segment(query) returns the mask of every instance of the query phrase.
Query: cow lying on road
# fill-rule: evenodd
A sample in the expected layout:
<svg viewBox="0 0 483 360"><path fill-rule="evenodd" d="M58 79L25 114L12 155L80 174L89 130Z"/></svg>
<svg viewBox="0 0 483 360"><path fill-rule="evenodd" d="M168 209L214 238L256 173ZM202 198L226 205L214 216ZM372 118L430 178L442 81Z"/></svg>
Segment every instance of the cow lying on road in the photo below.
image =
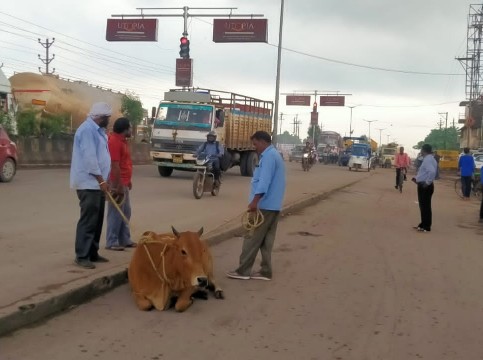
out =
<svg viewBox="0 0 483 360"><path fill-rule="evenodd" d="M165 310L169 308L172 298L176 298L175 309L180 312L185 310L193 303L193 294L201 292L207 297L206 290L213 291L216 298L220 299L224 298L223 291L215 285L213 274L213 264L212 257L207 244L200 239L203 232L203 228L196 232L179 232L173 228L173 234L157 234L149 230L143 234L133 254L128 270L128 277L135 301L140 310L150 310L153 306L158 310Z"/></svg>

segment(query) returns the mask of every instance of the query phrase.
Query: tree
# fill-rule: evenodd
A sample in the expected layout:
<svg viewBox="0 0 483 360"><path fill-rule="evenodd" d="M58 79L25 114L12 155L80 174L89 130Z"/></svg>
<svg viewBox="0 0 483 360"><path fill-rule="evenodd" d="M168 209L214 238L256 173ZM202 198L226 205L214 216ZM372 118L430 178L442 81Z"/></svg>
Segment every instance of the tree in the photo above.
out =
<svg viewBox="0 0 483 360"><path fill-rule="evenodd" d="M293 144L298 145L296 144L301 144L301 142L300 138L295 135L292 135L287 131L286 130L283 134L277 135L277 142L281 144Z"/></svg>
<svg viewBox="0 0 483 360"><path fill-rule="evenodd" d="M432 129L430 133L425 137L424 141L417 142L419 143L412 148L417 149L421 149L422 145L426 143L431 145L433 149L448 150L459 150L460 147L458 137L458 129L455 127L450 127L446 129Z"/></svg>
<svg viewBox="0 0 483 360"><path fill-rule="evenodd" d="M41 117L39 125L40 135L48 137L59 135L67 130L67 125L69 118L69 114L45 114Z"/></svg>
<svg viewBox="0 0 483 360"><path fill-rule="evenodd" d="M27 109L18 113L17 118L17 125L18 135L22 137L26 137L33 136L38 134L38 123L36 119L37 115L36 111L32 109Z"/></svg>
<svg viewBox="0 0 483 360"><path fill-rule="evenodd" d="M313 138L316 146L318 145L320 138L321 133L321 129L319 125L315 125L314 127L313 125L309 127L308 132L308 139L310 142Z"/></svg>
<svg viewBox="0 0 483 360"><path fill-rule="evenodd" d="M124 116L129 119L134 126L135 127L141 123L143 119L144 114L142 104L138 96L131 92L127 92L122 98L121 103L121 111Z"/></svg>
<svg viewBox="0 0 483 360"><path fill-rule="evenodd" d="M6 130L9 135L13 135L14 131L14 122L12 117L8 114L2 111L0 111L0 125Z"/></svg>

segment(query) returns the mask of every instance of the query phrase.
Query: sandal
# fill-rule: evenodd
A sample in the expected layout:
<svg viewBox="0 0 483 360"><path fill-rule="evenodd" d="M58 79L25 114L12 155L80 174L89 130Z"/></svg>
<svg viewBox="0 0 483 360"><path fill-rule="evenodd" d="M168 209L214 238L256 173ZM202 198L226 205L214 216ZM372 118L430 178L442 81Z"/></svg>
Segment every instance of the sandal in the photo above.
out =
<svg viewBox="0 0 483 360"><path fill-rule="evenodd" d="M133 248L137 247L137 243L133 242L134 243L131 243L127 245L124 246L127 248Z"/></svg>
<svg viewBox="0 0 483 360"><path fill-rule="evenodd" d="M122 246L110 246L112 247L108 247L104 248L107 250L118 251L123 251L124 249L124 247Z"/></svg>

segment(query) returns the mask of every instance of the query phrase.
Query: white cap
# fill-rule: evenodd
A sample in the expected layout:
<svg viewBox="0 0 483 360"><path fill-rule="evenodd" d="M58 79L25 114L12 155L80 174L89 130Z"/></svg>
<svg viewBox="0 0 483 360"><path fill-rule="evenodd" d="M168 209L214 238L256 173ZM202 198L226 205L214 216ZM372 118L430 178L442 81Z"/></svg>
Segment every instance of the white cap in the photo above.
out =
<svg viewBox="0 0 483 360"><path fill-rule="evenodd" d="M91 108L89 114L89 116L111 116L112 114L112 109L111 105L108 104L103 102L97 102L99 103L94 103Z"/></svg>

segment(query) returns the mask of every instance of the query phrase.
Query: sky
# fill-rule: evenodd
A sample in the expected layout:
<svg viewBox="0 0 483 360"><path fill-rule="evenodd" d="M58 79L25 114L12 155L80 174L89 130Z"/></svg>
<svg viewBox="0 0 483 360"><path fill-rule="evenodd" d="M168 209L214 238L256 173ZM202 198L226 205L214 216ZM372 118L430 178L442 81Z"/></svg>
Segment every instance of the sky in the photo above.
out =
<svg viewBox="0 0 483 360"><path fill-rule="evenodd" d="M466 54L467 17L471 0L285 0L282 46L280 94L304 91L328 93L338 92L346 94L346 107L319 107L319 120L324 130L338 131L343 136L349 134L350 106L356 106L352 112L352 126L355 135L369 134L369 123L363 120L375 120L370 124L371 137L378 142L395 141L409 148L425 137L448 112L448 126L465 111L457 104L466 98L464 69L455 58ZM189 17L188 24L191 57L194 63L194 86L234 92L267 100L274 101L280 13L280 0L163 0L121 0L85 1L44 0L41 6L35 0L18 0L14 2L3 2L0 11L0 61L7 76L26 71L37 72L41 63L37 54L46 55L37 39L56 38L50 50L56 55L50 66L62 77L83 80L112 89L133 91L141 98L144 107L149 109L161 100L165 91L175 87L175 60L179 55L179 39L183 31L183 19L179 17L159 17L158 42L109 42L105 41L106 21L113 14L139 14L138 7L236 7L233 14L263 14L268 20L268 43L213 43L212 38L212 17ZM279 112L283 113L282 130L293 133L293 119L297 116L301 123L300 133L305 135L310 122L311 107L285 106L285 95L280 95ZM228 10L193 10L190 14L209 13L228 14ZM183 10L157 10L145 13L181 14ZM369 68L393 69L398 71L375 70Z"/></svg>

